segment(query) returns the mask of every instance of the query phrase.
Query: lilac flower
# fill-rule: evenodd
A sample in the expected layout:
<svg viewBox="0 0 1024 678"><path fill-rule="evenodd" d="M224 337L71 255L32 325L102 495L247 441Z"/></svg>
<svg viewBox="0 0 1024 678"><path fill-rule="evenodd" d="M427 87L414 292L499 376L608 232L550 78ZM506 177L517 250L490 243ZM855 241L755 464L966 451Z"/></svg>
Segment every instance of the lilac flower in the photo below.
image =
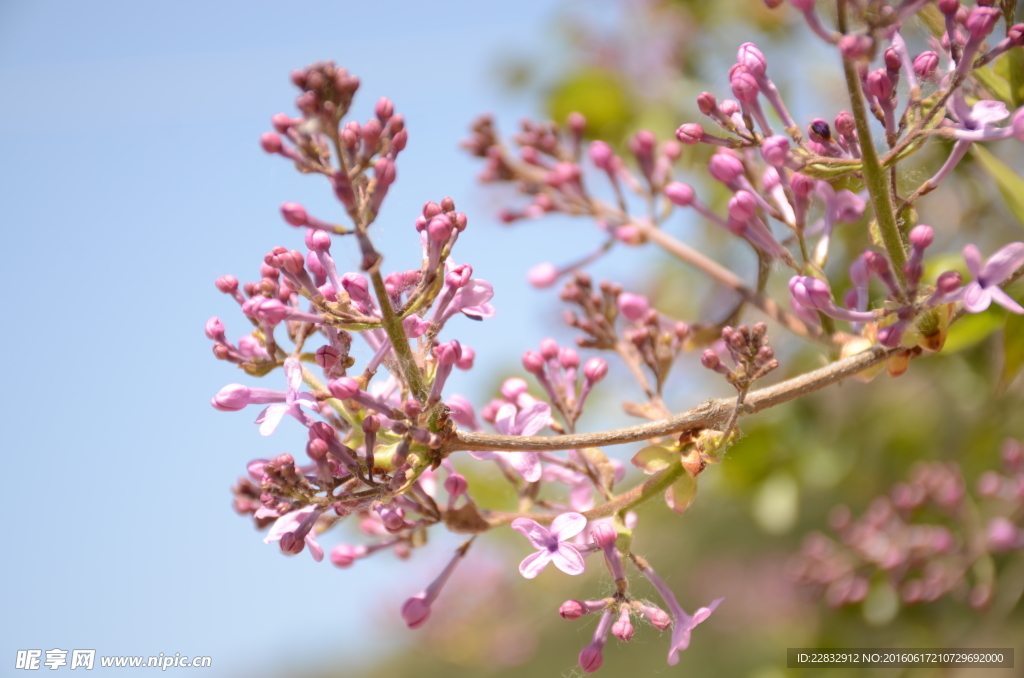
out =
<svg viewBox="0 0 1024 678"><path fill-rule="evenodd" d="M982 267L980 250L973 244L967 245L963 251L965 261L969 270L975 279L963 289L963 299L966 310L973 313L981 312L987 309L992 301L1017 314L1024 314L1024 309L998 285L1006 280L1020 267L1024 264L1024 242L1015 242L1007 245L993 254Z"/></svg>
<svg viewBox="0 0 1024 678"><path fill-rule="evenodd" d="M645 562L640 562L642 573L658 591L666 605L673 620L672 636L667 661L670 666L677 664L679 660L678 653L688 648L692 630L711 615L711 614L725 598L717 598L707 607L699 608L692 616L687 614L678 603L672 591L656 572Z"/></svg>
<svg viewBox="0 0 1024 678"><path fill-rule="evenodd" d="M279 540L282 552L291 555L299 553L305 545L309 546L310 552L315 561L320 562L323 558L323 548L318 544L312 531L313 526L322 512L316 507L311 505L288 513L278 518L263 541L268 544Z"/></svg>
<svg viewBox="0 0 1024 678"><path fill-rule="evenodd" d="M511 403L504 404L497 411L494 423L500 434L514 436L532 436L548 425L551 420L549 404L537 401L521 410ZM477 452L471 451L470 455L479 460L488 460L502 458L509 462L526 481L535 482L540 479L542 469L537 454L533 452L495 452L489 451Z"/></svg>
<svg viewBox="0 0 1024 678"><path fill-rule="evenodd" d="M583 559L578 550L565 541L580 533L586 526L586 519L582 514L571 512L556 516L549 529L530 519L520 518L512 522L511 527L524 535L538 551L526 557L519 566L520 573L527 579L535 578L552 560L557 568L570 575L578 575L583 573L585 567Z"/></svg>
<svg viewBox="0 0 1024 678"><path fill-rule="evenodd" d="M254 422L260 424L260 433L264 436L270 436L276 429L285 414L291 415L307 427L313 423L312 419L301 410L301 405L318 412L319 407L315 398L312 394L304 392L300 393L299 388L302 383L302 369L298 360L294 358L287 358L284 364L284 368L288 389L285 396L285 402L272 404L263 410Z"/></svg>

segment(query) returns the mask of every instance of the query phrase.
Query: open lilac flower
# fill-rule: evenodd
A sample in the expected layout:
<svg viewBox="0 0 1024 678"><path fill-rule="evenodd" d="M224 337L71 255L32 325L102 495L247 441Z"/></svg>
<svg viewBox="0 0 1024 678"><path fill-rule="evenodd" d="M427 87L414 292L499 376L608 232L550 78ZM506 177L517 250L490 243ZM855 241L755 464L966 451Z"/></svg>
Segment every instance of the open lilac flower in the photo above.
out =
<svg viewBox="0 0 1024 678"><path fill-rule="evenodd" d="M299 392L302 381L302 369L298 360L294 358L287 358L284 364L284 369L287 382L287 390L285 402L272 404L263 410L254 422L260 424L260 433L264 436L269 436L274 432L282 419L287 414L293 416L307 427L314 423L312 419L301 410L301 405L318 412L319 407L315 398L311 393Z"/></svg>
<svg viewBox="0 0 1024 678"><path fill-rule="evenodd" d="M506 403L499 408L495 420L495 425L501 434L513 436L531 436L537 433L551 422L550 407L546 402L537 401L520 411L514 404ZM487 451L477 452L471 451L470 455L479 460L492 460L500 457L509 462L526 481L535 482L540 479L542 470L537 452L497 452Z"/></svg>
<svg viewBox="0 0 1024 678"><path fill-rule="evenodd" d="M678 663L679 659L678 652L688 649L692 630L709 617L712 613L725 598L718 598L711 602L709 606L700 608L691 616L684 611L676 599L672 590L660 576L643 559L635 559L642 574L651 582L662 598L672 618L672 636L667 661L670 666Z"/></svg>
<svg viewBox="0 0 1024 678"><path fill-rule="evenodd" d="M320 562L323 558L323 549L317 542L313 533L312 528L322 511L311 505L288 513L278 518L263 541L268 544L276 541L280 541L282 552L292 555L300 553L304 546L308 546L311 554L315 561Z"/></svg>
<svg viewBox="0 0 1024 678"><path fill-rule="evenodd" d="M966 310L973 313L978 313L987 309L992 301L1017 314L1024 314L1024 309L999 286L1024 264L1024 242L1015 242L1007 245L996 252L982 265L980 252L974 244L968 244L963 251L965 261L970 272L976 279L963 288L963 299Z"/></svg>
<svg viewBox="0 0 1024 678"><path fill-rule="evenodd" d="M583 573L585 567L583 559L578 550L566 541L578 534L585 528L587 521L582 514L571 512L556 516L549 529L530 519L520 518L512 522L511 527L525 536L537 552L526 557L519 566L520 573L527 579L535 578L550 562L554 562L555 566L567 574L576 575Z"/></svg>

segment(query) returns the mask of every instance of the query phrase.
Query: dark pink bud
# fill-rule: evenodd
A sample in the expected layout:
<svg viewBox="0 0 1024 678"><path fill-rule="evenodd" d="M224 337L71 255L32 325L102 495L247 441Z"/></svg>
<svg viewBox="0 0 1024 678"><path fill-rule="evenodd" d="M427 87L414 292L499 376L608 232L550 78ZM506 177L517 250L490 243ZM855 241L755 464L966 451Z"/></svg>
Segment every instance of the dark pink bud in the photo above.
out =
<svg viewBox="0 0 1024 678"><path fill-rule="evenodd" d="M946 15L954 14L959 10L960 6L959 0L938 0L937 4L939 11Z"/></svg>
<svg viewBox="0 0 1024 678"><path fill-rule="evenodd" d="M468 483L464 476L457 474L451 474L445 481L444 486L447 492L453 497L457 497L466 493L468 489Z"/></svg>
<svg viewBox="0 0 1024 678"><path fill-rule="evenodd" d="M722 101L719 108L723 114L730 117L741 110L739 104L735 100L727 99Z"/></svg>
<svg viewBox="0 0 1024 678"><path fill-rule="evenodd" d="M791 180L791 185L795 195L799 197L806 197L814 190L817 180L802 174L794 174Z"/></svg>
<svg viewBox="0 0 1024 678"><path fill-rule="evenodd" d="M340 351L329 345L323 345L317 349L315 356L316 363L323 369L328 370L336 366L340 357Z"/></svg>
<svg viewBox="0 0 1024 678"><path fill-rule="evenodd" d="M869 73L866 82L865 90L868 94L881 100L887 100L891 97L894 88L892 82L884 69L879 69Z"/></svg>
<svg viewBox="0 0 1024 678"><path fill-rule="evenodd" d="M329 250L331 245L331 237L327 232L317 229L308 229L306 233L305 242L307 247L313 251L325 252Z"/></svg>
<svg viewBox="0 0 1024 678"><path fill-rule="evenodd" d="M902 66L898 55L893 47L888 47L884 53L884 62L888 71L893 72L898 72Z"/></svg>
<svg viewBox="0 0 1024 678"><path fill-rule="evenodd" d="M217 317L212 317L207 322L205 326L205 334L210 340L221 341L225 340L225 329L221 320Z"/></svg>
<svg viewBox="0 0 1024 678"><path fill-rule="evenodd" d="M834 122L837 132L844 136L852 136L856 131L856 123L852 114L847 111L841 111L836 117Z"/></svg>
<svg viewBox="0 0 1024 678"><path fill-rule="evenodd" d="M574 620L578 619L587 613L587 609L585 605L579 601L575 600L567 600L559 607L559 613L562 618L569 620Z"/></svg>
<svg viewBox="0 0 1024 678"><path fill-rule="evenodd" d="M440 365L454 365L461 357L461 346L458 341L452 340L452 341L441 344L435 349L435 354Z"/></svg>
<svg viewBox="0 0 1024 678"><path fill-rule="evenodd" d="M587 380L592 383L598 382L604 379L608 371L608 365L606 361L600 358L595 357L588 360L584 366L584 375Z"/></svg>
<svg viewBox="0 0 1024 678"><path fill-rule="evenodd" d="M927 248L932 244L934 237L934 230L929 226L921 224L913 228L909 235L909 240L915 248L922 250Z"/></svg>
<svg viewBox="0 0 1024 678"><path fill-rule="evenodd" d="M694 145L700 142L704 134L704 130L702 126L696 123L687 123L676 129L676 138L682 143L686 145Z"/></svg>
<svg viewBox="0 0 1024 678"><path fill-rule="evenodd" d="M542 374L544 369L544 360L538 352L532 350L528 350L523 353L522 362L524 369L533 374Z"/></svg>
<svg viewBox="0 0 1024 678"><path fill-rule="evenodd" d="M710 159L708 167L710 174L716 179L727 184L731 183L743 174L743 166L740 160L730 154L722 153L717 153Z"/></svg>
<svg viewBox="0 0 1024 678"><path fill-rule="evenodd" d="M283 146L281 138L279 135L273 132L267 132L260 136L260 143L264 151L271 154L278 153L282 150Z"/></svg>
<svg viewBox="0 0 1024 678"><path fill-rule="evenodd" d="M600 669L603 662L602 649L593 645L589 645L581 651L578 659L580 667L587 673L593 673Z"/></svg>
<svg viewBox="0 0 1024 678"><path fill-rule="evenodd" d="M441 214L442 210L440 205L433 201L427 201L424 205L422 212L423 216L428 220L433 218Z"/></svg>
<svg viewBox="0 0 1024 678"><path fill-rule="evenodd" d="M614 545L617 539L617 535L614 529L608 523L600 523L592 530L592 536L595 543L602 548L606 548Z"/></svg>
<svg viewBox="0 0 1024 678"><path fill-rule="evenodd" d="M944 294L952 293L961 287L962 283L962 278L960 273L956 271L946 271L938 277L936 284L938 291Z"/></svg>
<svg viewBox="0 0 1024 678"><path fill-rule="evenodd" d="M717 101L713 94L709 92L702 92L697 99L698 107L702 114L710 116L717 106Z"/></svg>
<svg viewBox="0 0 1024 678"><path fill-rule="evenodd" d="M694 190L687 184L680 182L672 182L665 187L664 192L665 196L674 204L681 207L686 207L692 204L695 196Z"/></svg>
<svg viewBox="0 0 1024 678"><path fill-rule="evenodd" d="M394 112L394 104L386 97L381 97L375 105L375 115L382 123L388 121L392 116Z"/></svg>
<svg viewBox="0 0 1024 678"><path fill-rule="evenodd" d="M730 85L733 93L740 102L751 103L757 99L760 91L758 87L757 81L753 74L744 68L734 70L730 79Z"/></svg>
<svg viewBox="0 0 1024 678"><path fill-rule="evenodd" d="M939 58L937 53L933 51L926 51L917 56L914 61L913 65L915 73L919 78L926 79L932 77L939 64Z"/></svg>
<svg viewBox="0 0 1024 678"><path fill-rule="evenodd" d="M701 362L704 367L708 369L715 370L720 366L721 362L717 353L711 349L707 349L702 353Z"/></svg>
<svg viewBox="0 0 1024 678"><path fill-rule="evenodd" d="M420 597L414 597L407 600L403 605L401 609L401 615L403 619L411 629L416 629L423 625L429 617L430 613L430 604Z"/></svg>
<svg viewBox="0 0 1024 678"><path fill-rule="evenodd" d="M612 626L612 634L618 639L623 642L629 642L633 636L634 629L630 620L628 608L624 608L620 617Z"/></svg>
<svg viewBox="0 0 1024 678"><path fill-rule="evenodd" d="M556 340L550 337L543 339L540 343L540 355L546 360L553 360L558 357L559 347Z"/></svg>
<svg viewBox="0 0 1024 678"><path fill-rule="evenodd" d="M575 349L568 347L561 347L559 351L558 359L562 367L566 369L579 367L580 362L579 356Z"/></svg>
<svg viewBox="0 0 1024 678"><path fill-rule="evenodd" d="M306 447L307 455L316 462L324 459L327 457L328 449L328 444L321 439L317 438L308 441Z"/></svg>
<svg viewBox="0 0 1024 678"><path fill-rule="evenodd" d="M215 279L215 285L220 292L227 294L232 294L236 292L240 283L233 275L225 275Z"/></svg>
<svg viewBox="0 0 1024 678"><path fill-rule="evenodd" d="M343 400L349 399L356 395L361 390L359 384L354 378L348 377L342 377L328 382L328 388L332 395L336 398Z"/></svg>
<svg viewBox="0 0 1024 678"><path fill-rule="evenodd" d="M966 26L972 38L976 40L982 40L991 33L995 26L1001 14L999 9L992 7L987 7L977 6L971 10L966 22Z"/></svg>
<svg viewBox="0 0 1024 678"><path fill-rule="evenodd" d="M308 223L308 216L306 211L302 205L294 202L283 202L280 208L282 215L286 222L295 227L303 226Z"/></svg>
<svg viewBox="0 0 1024 678"><path fill-rule="evenodd" d="M863 35L845 35L839 40L838 45L843 57L849 60L855 60L864 57L870 52L873 42L869 36Z"/></svg>
<svg viewBox="0 0 1024 678"><path fill-rule="evenodd" d="M447 284L453 287L460 288L465 286L471 278L473 271L472 266L468 264L463 264L456 267L446 275L445 279Z"/></svg>

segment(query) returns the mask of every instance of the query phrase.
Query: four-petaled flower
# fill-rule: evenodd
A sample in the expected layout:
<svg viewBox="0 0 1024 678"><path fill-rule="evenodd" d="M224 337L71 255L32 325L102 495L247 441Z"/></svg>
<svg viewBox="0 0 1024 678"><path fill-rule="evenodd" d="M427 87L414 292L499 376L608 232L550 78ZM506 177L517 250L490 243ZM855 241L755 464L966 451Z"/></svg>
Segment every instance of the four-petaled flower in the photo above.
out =
<svg viewBox="0 0 1024 678"><path fill-rule="evenodd" d="M550 562L567 574L576 575L583 573L585 567L583 559L578 550L566 541L583 531L587 522L585 517L578 513L571 512L559 515L553 521L549 529L530 519L520 518L512 522L511 527L525 536L538 551L526 557L519 566L520 573L527 579L535 578Z"/></svg>
<svg viewBox="0 0 1024 678"><path fill-rule="evenodd" d="M551 422L550 407L547 403L537 401L520 411L515 404L507 403L502 405L496 414L495 425L501 434L511 436L533 436ZM533 452L498 452L486 451L478 452L470 451L471 456L479 460L488 460L500 457L509 462L526 481L535 482L540 479L542 470L538 455Z"/></svg>
<svg viewBox="0 0 1024 678"><path fill-rule="evenodd" d="M987 309L992 301L1017 314L1024 314L1024 308L1005 292L999 285L1024 264L1024 242L1015 242L1007 245L996 252L982 265L980 252L974 244L968 244L963 251L965 261L970 272L976 279L963 288L963 300L966 310L973 313L981 312Z"/></svg>
<svg viewBox="0 0 1024 678"><path fill-rule="evenodd" d="M314 423L312 419L301 410L302 405L314 411L320 411L315 397L311 393L299 392L302 381L302 369L298 360L294 358L287 358L284 364L284 370L287 382L286 402L272 404L263 410L258 416L254 423L260 424L259 432L264 436L269 436L274 432L285 414L293 416L307 427Z"/></svg>

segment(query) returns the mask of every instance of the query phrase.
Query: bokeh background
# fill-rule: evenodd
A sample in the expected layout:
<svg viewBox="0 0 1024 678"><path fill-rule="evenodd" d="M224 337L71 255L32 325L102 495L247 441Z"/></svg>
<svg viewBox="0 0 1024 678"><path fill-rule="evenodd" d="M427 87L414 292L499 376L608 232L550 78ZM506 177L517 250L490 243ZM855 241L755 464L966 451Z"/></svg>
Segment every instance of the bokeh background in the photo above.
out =
<svg viewBox="0 0 1024 678"><path fill-rule="evenodd" d="M363 78L354 117L365 120L378 96L389 95L408 122L410 141L376 230L389 267L412 267L419 257L412 223L424 201L450 195L471 220L456 255L495 285L498 316L484 323L460 323L454 335L477 349L477 368L457 375L456 389L483 405L504 377L520 374L519 355L547 335L571 342L555 292L530 289L524 271L543 260L565 263L601 243L593 224L556 218L506 227L494 215L517 198L510 189L476 185L477 163L457 148L474 115L492 111L504 132L514 132L519 116L562 119L573 109L586 112L594 133L618 145L641 127L667 138L679 123L697 119L693 97L706 88L724 97L737 44L755 38L798 119L831 118L843 104L837 65L786 6L770 13L759 0L720 2L529 0L482 2L91 2L6 0L0 4L0 195L9 287L3 298L2 444L8 514L0 594L0 674L10 673L17 649L96 649L99 655L210 655L212 676L571 675L597 620L562 621L556 610L565 598L595 598L610 587L597 568L574 580L551 571L528 583L514 572L524 546L512 533L488 535L456 574L424 629L407 631L397 607L432 578L458 541L440 536L406 563L383 554L343 572L307 557L285 558L231 510L229 488L249 459L291 452L302 442L293 426L263 440L250 422L253 413L225 414L209 408L208 398L237 374L212 358L202 327L209 315L221 315L233 336L245 325L236 308L211 283L221 273L254 278L263 254L276 243L297 247L302 236L279 220L277 205L295 199L322 216L338 212L325 185L264 154L256 142L274 112L293 110L289 70L328 57ZM1024 390L1012 371L1020 326L995 309L955 328L943 354L914 362L904 377L843 385L751 419L727 462L703 475L699 500L681 518L654 504L641 508L637 542L690 610L722 595L727 598L673 670L663 664L667 639L645 626L627 647L612 641L601 674L636 676L672 672L764 678L786 675L785 648L1011 646L1024 636L1024 560L1019 553L989 559L999 581L991 604L975 610L959 588L937 602L904 606L878 576L865 603L833 609L793 583L792 561L808 531L828 530L828 511L844 502L858 515L922 460L957 462L970 487L985 470L997 469L1003 439L1024 436ZM988 251L1020 237L1022 224L984 168L968 160L949 187L926 200L920 219L937 227L936 251L956 252L968 240ZM711 318L729 301L695 275L648 248L620 249L591 269L651 298L680 319ZM682 357L665 399L674 410L729 391L702 373L695 353ZM614 370L582 426L591 429L628 423L617 396L638 399L623 370ZM750 262L702 224L679 215L670 227L739 268ZM783 377L818 365L822 357L779 338ZM684 156L683 175L714 202L725 197L696 170L707 157L699 149ZM1021 145L1009 140L989 147L1008 166L1022 169ZM910 174L921 180L943 155L926 151ZM861 228L838 234L853 254L867 242ZM624 461L633 449L608 451Z"/></svg>

